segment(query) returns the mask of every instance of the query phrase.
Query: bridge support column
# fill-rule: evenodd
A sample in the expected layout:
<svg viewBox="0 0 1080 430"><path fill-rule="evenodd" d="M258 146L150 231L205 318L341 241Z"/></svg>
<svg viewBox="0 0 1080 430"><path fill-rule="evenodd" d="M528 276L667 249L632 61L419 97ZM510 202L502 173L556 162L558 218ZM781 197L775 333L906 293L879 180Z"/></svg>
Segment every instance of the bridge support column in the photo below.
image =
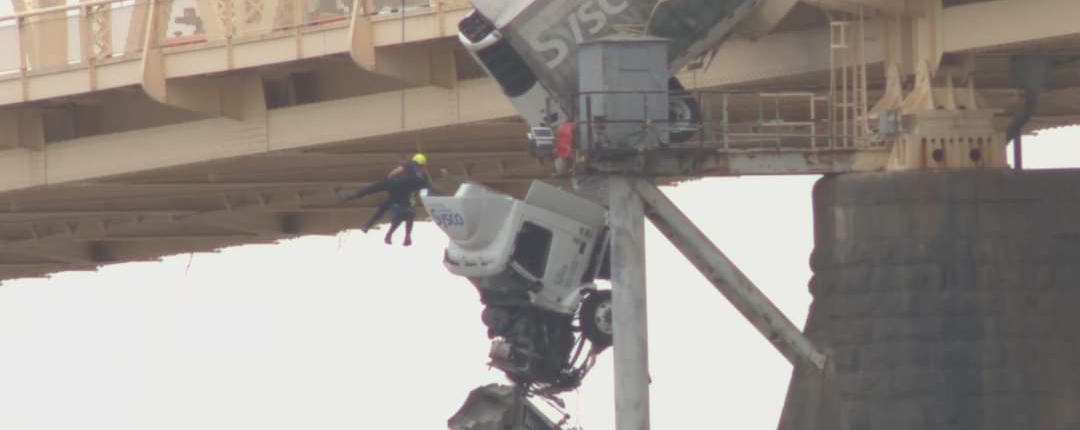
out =
<svg viewBox="0 0 1080 430"><path fill-rule="evenodd" d="M830 369L824 375L805 365L796 366L781 419L779 430L1036 429L1080 428L1080 378L1074 368L1080 357L1080 269L1075 262L1080 258L1080 195L1076 192L1080 174L1074 171L998 171L906 172L833 176L821 180L814 188L815 247L811 261L814 274L809 286L813 297L805 332L814 342L830 351Z"/></svg>
<svg viewBox="0 0 1080 430"><path fill-rule="evenodd" d="M650 428L649 411L649 386L646 293L644 232L644 214L642 201L636 192L634 183L640 179L626 177L611 177L608 181L609 225L611 233L612 303L613 307L614 373L616 421L615 430L646 430Z"/></svg>

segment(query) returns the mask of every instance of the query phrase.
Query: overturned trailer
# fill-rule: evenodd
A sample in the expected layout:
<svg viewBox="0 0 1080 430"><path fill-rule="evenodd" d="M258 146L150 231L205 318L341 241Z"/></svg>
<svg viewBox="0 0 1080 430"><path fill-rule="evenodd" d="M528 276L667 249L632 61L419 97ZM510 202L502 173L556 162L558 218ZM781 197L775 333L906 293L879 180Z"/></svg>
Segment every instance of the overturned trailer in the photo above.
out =
<svg viewBox="0 0 1080 430"><path fill-rule="evenodd" d="M421 199L433 220L450 238L444 257L444 265L450 272L467 278L476 287L485 306L481 316L492 342L490 353L491 365L503 371L513 382L551 393L576 388L589 369L596 354L612 344L612 331L610 290L600 290L594 281L608 278L609 260L605 209L591 201L542 182L534 181L523 201L476 184L464 183L453 196L425 196Z"/></svg>

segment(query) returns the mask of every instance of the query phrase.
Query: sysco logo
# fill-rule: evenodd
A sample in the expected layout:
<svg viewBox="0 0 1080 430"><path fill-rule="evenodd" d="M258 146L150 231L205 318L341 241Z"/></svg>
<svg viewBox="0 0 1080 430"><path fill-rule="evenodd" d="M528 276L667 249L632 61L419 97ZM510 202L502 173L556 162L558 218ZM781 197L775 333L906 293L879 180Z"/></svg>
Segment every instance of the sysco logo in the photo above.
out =
<svg viewBox="0 0 1080 430"><path fill-rule="evenodd" d="M630 6L630 0L586 0L578 8L567 15L566 20L575 45L580 44L589 38L596 35L608 26L608 17L622 13ZM546 54L553 51L554 55L547 63L548 68L554 68L560 65L570 53L571 49L567 40L551 34L551 31L544 31L536 34L536 39L528 40L532 49Z"/></svg>
<svg viewBox="0 0 1080 430"><path fill-rule="evenodd" d="M432 209L430 213L432 219L439 227L444 228L464 225L464 220L462 215L458 213L443 209Z"/></svg>

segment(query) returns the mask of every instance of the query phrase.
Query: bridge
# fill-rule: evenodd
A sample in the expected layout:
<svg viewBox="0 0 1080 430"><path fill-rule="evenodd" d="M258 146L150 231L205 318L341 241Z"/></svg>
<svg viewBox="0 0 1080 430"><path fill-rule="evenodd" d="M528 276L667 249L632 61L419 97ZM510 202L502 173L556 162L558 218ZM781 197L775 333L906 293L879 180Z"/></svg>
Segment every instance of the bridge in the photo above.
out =
<svg viewBox="0 0 1080 430"><path fill-rule="evenodd" d="M344 204L334 200L335 191L377 181L404 156L421 149L428 155L437 187L450 189L463 180L479 181L515 195L534 178L551 178L552 165L528 155L524 126L500 92L456 42L456 23L470 12L467 1L297 0L94 0L68 3L49 0L12 1L12 13L0 17L0 279L41 276L60 271L91 270L108 263L151 260L178 253L209 251L238 244L270 242L306 234L328 234L359 225L372 211L373 200ZM1080 28L1075 25L1080 3L1072 0L765 0L727 43L679 76L699 97L705 114L700 146L692 171L677 162L667 167L666 176L829 173L874 170L1004 166L1004 148L1010 127L1026 132L1080 123ZM899 121L915 121L917 133L884 142L875 139L892 111Z"/></svg>

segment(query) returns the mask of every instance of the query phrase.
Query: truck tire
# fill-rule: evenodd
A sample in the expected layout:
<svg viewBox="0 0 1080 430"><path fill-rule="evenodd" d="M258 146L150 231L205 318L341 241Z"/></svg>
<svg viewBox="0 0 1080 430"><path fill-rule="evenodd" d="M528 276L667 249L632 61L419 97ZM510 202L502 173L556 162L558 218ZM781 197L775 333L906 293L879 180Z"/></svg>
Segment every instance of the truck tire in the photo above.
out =
<svg viewBox="0 0 1080 430"><path fill-rule="evenodd" d="M669 122L671 129L669 134L671 143L682 143L691 139L699 131L701 124L701 110L700 105L693 94L688 93L677 78L671 77L668 82L669 92Z"/></svg>
<svg viewBox="0 0 1080 430"><path fill-rule="evenodd" d="M590 293L583 299L579 316L579 321L583 336L598 350L608 347L613 343L612 303L610 290L598 290Z"/></svg>

